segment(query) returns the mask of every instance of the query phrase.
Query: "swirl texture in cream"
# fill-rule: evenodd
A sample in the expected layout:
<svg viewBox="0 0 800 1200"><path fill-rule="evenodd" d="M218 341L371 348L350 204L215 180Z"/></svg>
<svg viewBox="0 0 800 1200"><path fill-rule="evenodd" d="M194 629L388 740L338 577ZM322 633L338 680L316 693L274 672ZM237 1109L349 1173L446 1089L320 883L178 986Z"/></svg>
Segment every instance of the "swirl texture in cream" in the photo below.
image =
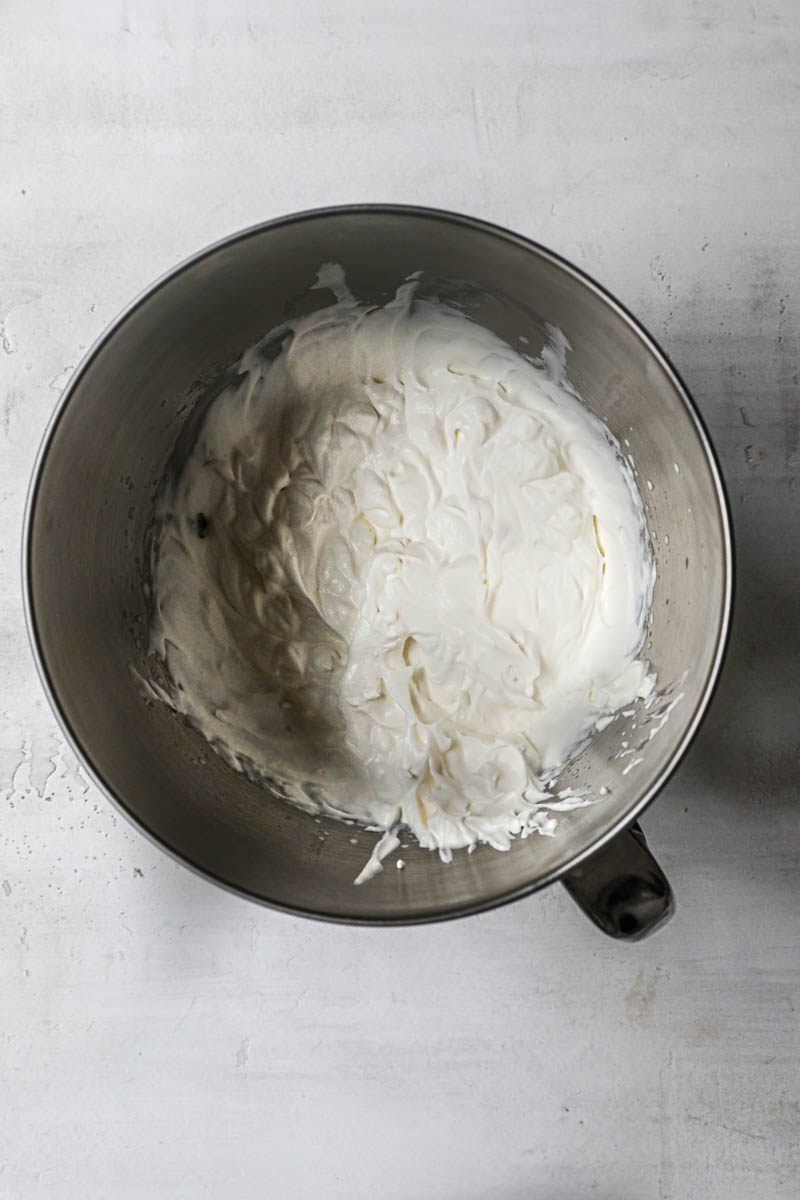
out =
<svg viewBox="0 0 800 1200"><path fill-rule="evenodd" d="M387 832L367 874L395 843L400 825L447 859L455 848L486 842L503 851L515 836L554 831L553 811L582 802L553 793L547 786L604 717L653 688L641 651L655 575L641 502L630 470L605 425L585 407L569 384L557 348L532 362L454 308L416 298L412 281L382 308L361 306L347 291L340 272L327 265L317 286L333 287L337 303L288 323L242 355L236 380L210 404L181 473L157 500L151 646L167 666L169 700L234 767L273 781L297 801Z"/></svg>

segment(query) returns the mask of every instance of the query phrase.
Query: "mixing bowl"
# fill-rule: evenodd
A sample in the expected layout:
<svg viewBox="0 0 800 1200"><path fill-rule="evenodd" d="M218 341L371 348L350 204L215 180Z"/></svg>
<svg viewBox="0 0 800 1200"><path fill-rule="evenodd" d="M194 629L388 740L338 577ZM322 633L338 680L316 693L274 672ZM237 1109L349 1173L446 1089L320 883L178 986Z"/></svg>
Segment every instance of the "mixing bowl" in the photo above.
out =
<svg viewBox="0 0 800 1200"><path fill-rule="evenodd" d="M381 923L419 922L472 913L524 895L560 878L600 927L619 937L639 937L672 911L672 891L632 823L660 789L688 747L711 696L728 634L732 580L731 533L723 486L707 434L680 379L653 341L622 306L573 266L529 240L477 220L428 209L369 205L307 212L256 226L203 251L156 283L107 330L76 372L59 404L38 458L28 504L24 553L26 606L32 642L45 688L67 736L94 781L135 824L183 862L245 896L295 913L345 921ZM631 456L646 509L658 570L646 656L658 673L658 694L614 720L563 773L558 787L591 788L598 803L561 815L556 836L518 840L506 854L481 845L473 853L457 852L450 866L413 844L403 851L404 871L388 868L364 886L353 886L376 835L293 808L282 797L278 781L268 790L228 767L184 720L143 696L136 673L147 676L146 538L155 493L166 467L188 445L187 419L217 391L242 350L285 319L332 303L330 292L309 290L322 263L338 262L359 301L384 303L409 274L419 272L419 294L447 300L524 352L537 355L556 326L569 339L569 378Z"/></svg>

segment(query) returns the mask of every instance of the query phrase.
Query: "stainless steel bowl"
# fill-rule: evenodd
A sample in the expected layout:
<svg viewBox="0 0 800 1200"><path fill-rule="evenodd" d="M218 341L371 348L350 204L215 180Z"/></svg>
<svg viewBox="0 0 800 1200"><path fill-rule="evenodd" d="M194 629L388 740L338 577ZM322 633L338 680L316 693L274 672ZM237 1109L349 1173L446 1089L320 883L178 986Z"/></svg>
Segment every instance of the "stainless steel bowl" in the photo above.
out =
<svg viewBox="0 0 800 1200"><path fill-rule="evenodd" d="M704 429L685 387L653 341L623 307L583 274L551 252L503 229L447 212L396 206L355 206L302 213L249 229L205 250L156 283L108 329L77 370L53 418L35 467L26 520L23 570L31 639L46 691L72 745L95 782L139 828L188 865L243 895L297 913L338 920L380 923L420 922L472 913L527 894L561 877L597 923L615 936L639 937L671 911L670 888L638 838L625 831L659 791L687 748L708 704L724 652L731 608L732 556L730 525L720 472ZM641 708L599 734L563 777L563 787L591 780L610 788L600 803L563 816L555 838L532 837L502 854L485 847L456 855L451 866L413 845L404 853L405 871L387 869L364 887L353 886L372 840L365 834L353 845L353 828L298 811L225 765L190 727L161 705L144 703L131 668L147 673L143 551L155 491L189 413L244 348L291 314L324 306L332 298L323 291L308 292L321 262L341 263L353 293L363 301L383 302L411 272L421 272L421 293L448 298L511 343L536 353L547 338L546 323L562 329L572 346L568 364L571 380L634 457L659 567L648 655L657 670L664 706L682 695L659 731ZM645 740L636 765L621 749Z"/></svg>

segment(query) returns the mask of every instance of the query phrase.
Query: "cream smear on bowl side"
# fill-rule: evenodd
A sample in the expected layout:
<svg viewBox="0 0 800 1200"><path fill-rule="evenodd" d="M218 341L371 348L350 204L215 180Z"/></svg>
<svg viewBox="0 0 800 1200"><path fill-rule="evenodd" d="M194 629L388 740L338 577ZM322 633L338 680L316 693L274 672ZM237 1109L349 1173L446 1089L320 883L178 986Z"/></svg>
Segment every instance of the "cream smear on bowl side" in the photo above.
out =
<svg viewBox="0 0 800 1200"><path fill-rule="evenodd" d="M277 784L297 803L383 832L358 882L379 870L403 826L448 862L454 849L484 843L505 851L514 837L555 832L554 813L589 802L579 795L552 792L547 785L608 716L653 690L654 678L640 656L656 574L642 504L629 466L606 426L583 405L565 375L563 337L533 363L452 307L415 297L416 282L405 283L386 306L363 306L348 292L340 267L323 266L316 286L332 288L337 302L275 330L241 356L236 380L210 403L183 469L156 499L150 644L171 682L157 693L190 721L233 767Z"/></svg>

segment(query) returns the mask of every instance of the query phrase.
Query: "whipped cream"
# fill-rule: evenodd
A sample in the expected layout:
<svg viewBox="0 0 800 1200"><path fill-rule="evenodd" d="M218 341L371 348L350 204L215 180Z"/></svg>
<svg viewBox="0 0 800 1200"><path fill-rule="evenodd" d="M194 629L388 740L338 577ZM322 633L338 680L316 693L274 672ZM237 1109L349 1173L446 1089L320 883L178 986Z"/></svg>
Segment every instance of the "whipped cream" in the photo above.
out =
<svg viewBox="0 0 800 1200"><path fill-rule="evenodd" d="M452 307L417 298L411 281L384 307L364 307L348 292L340 269L327 265L316 286L331 288L337 302L276 329L241 356L236 380L211 402L180 475L163 488L155 510L151 647L167 668L167 702L190 719L220 755L297 803L361 822L383 834L362 877L373 873L396 846L399 825L447 860L454 849L484 842L505 851L514 837L555 831L553 813L587 802L580 795L552 792L548 786L602 720L653 688L642 648L655 576L641 501L630 469L605 425L584 406L565 376L565 341L556 334L540 360L530 361Z"/></svg>

